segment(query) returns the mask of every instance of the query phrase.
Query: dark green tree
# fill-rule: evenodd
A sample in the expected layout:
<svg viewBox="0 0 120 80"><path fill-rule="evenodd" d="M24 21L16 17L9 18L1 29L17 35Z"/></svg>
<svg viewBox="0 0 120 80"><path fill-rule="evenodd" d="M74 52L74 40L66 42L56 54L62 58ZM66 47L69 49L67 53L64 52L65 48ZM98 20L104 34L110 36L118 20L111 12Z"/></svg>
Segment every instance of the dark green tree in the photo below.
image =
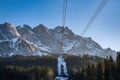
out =
<svg viewBox="0 0 120 80"><path fill-rule="evenodd" d="M86 72L86 68L84 67L82 67L81 74L81 80L86 80L86 76L87 76Z"/></svg>
<svg viewBox="0 0 120 80"><path fill-rule="evenodd" d="M111 80L115 80L116 74L116 67L115 62L111 56L109 58L109 69L110 75L109 73L110 79Z"/></svg>
<svg viewBox="0 0 120 80"><path fill-rule="evenodd" d="M93 77L96 75L93 75L94 73L91 66L93 64L89 63L88 64L88 65L86 69L87 79L88 80L93 80Z"/></svg>
<svg viewBox="0 0 120 80"><path fill-rule="evenodd" d="M117 68L117 74L116 72L117 76L117 80L120 80L120 51L119 53L118 51L116 60Z"/></svg>
<svg viewBox="0 0 120 80"><path fill-rule="evenodd" d="M91 78L92 80L96 80L96 68L94 64L92 62L91 69L92 73L91 74Z"/></svg>
<svg viewBox="0 0 120 80"><path fill-rule="evenodd" d="M104 80L110 80L110 73L109 66L109 62L108 58L104 60Z"/></svg>
<svg viewBox="0 0 120 80"><path fill-rule="evenodd" d="M101 62L99 62L97 63L97 67L96 76L97 80L104 80L104 77L103 66Z"/></svg>

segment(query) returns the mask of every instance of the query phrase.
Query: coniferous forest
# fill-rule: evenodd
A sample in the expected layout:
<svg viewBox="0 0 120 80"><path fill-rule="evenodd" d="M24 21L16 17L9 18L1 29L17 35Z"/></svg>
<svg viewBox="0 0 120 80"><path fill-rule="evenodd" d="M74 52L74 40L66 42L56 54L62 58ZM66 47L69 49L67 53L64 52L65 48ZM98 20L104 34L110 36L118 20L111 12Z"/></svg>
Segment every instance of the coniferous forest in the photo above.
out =
<svg viewBox="0 0 120 80"><path fill-rule="evenodd" d="M1 57L0 60L0 80L54 80L55 76L57 76L57 56L48 56L40 57L36 56L36 57L31 56L27 57L18 55L10 57ZM65 56L65 61L67 62L67 66L68 68L69 74L72 80L120 80L120 52L119 51L115 60L110 56L104 59L96 56L91 56L87 55L81 56Z"/></svg>

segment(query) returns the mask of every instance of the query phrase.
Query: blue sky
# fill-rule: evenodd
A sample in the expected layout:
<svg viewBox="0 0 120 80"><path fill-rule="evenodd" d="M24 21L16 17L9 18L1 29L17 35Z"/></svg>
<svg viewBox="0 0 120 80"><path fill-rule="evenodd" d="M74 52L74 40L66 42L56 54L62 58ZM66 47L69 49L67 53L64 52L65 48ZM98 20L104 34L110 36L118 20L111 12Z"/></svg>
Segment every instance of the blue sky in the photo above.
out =
<svg viewBox="0 0 120 80"><path fill-rule="evenodd" d="M39 24L43 24L49 28L53 28L62 24L62 12L63 0L0 0L0 24L7 22L14 24L16 26L20 25L27 24L33 27L38 25ZM104 48L110 47L111 48L117 51L119 51L120 49L120 36L119 38L120 30L120 0L109 0L105 7L103 9L94 22L85 34L84 36L87 37L92 37L93 40L97 42ZM94 12L97 7L101 1L102 0L68 0L67 16L66 21L66 26L67 26L75 33L79 35L80 35L88 21L91 16Z"/></svg>

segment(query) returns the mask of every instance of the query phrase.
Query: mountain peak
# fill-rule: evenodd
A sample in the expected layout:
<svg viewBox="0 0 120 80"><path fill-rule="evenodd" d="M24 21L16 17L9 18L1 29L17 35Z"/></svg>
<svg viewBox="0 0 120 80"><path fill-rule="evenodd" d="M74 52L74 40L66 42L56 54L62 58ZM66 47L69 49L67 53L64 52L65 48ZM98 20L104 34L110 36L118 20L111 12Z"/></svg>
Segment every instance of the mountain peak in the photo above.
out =
<svg viewBox="0 0 120 80"><path fill-rule="evenodd" d="M57 27L53 29L49 29L45 26L42 24L41 24L37 26L32 29L29 25L23 25L23 27L18 27L16 31L16 27L9 23L5 23L0 25L0 38L3 38L0 41L5 40L3 39L8 38L8 43L6 41L5 46L6 44L5 48L9 44L11 44L11 46L15 46L14 49L16 49L16 44L20 52L24 54L26 50L26 53L33 51L33 52L37 50L37 48L45 52L51 53L56 53L56 54L61 52L61 42L62 44L62 48L64 52L70 55L85 55L83 54L96 55L101 57L105 57L111 55L115 58L116 52L110 49L104 50L99 44L92 40L92 38L88 37L82 37L78 35L76 35L67 27L57 26ZM23 39L17 39L19 33L20 33ZM0 49L4 47L1 46L0 44ZM4 51L3 48L2 50ZM10 39L10 43L9 42ZM0 53L1 55L1 51ZM5 34L5 37L4 36ZM12 44L13 43L15 44Z"/></svg>
<svg viewBox="0 0 120 80"><path fill-rule="evenodd" d="M74 38L75 35L74 34L68 27L56 26L58 27L54 28L55 34L58 39L62 39L62 38L66 39L70 39Z"/></svg>
<svg viewBox="0 0 120 80"><path fill-rule="evenodd" d="M39 25L33 28L33 30L35 33L44 32L42 33L46 32L49 33L49 32L48 28L43 25L44 24L39 24Z"/></svg>
<svg viewBox="0 0 120 80"><path fill-rule="evenodd" d="M2 26L9 28L14 28L15 26L7 22L4 23L0 25L4 25Z"/></svg>
<svg viewBox="0 0 120 80"><path fill-rule="evenodd" d="M43 29L48 28L44 25L42 24L40 24L34 28Z"/></svg>
<svg viewBox="0 0 120 80"><path fill-rule="evenodd" d="M59 32L61 31L65 31L69 30L67 31L71 30L67 27L58 26L54 28L54 30Z"/></svg>
<svg viewBox="0 0 120 80"><path fill-rule="evenodd" d="M23 27L28 29L32 29L31 26L30 26L26 24L24 24Z"/></svg>
<svg viewBox="0 0 120 80"><path fill-rule="evenodd" d="M2 24L0 24L0 30L2 33L3 35L4 33L4 37L5 35L8 39L12 39L18 36L20 36L20 35L16 29L15 26L7 22L6 22Z"/></svg>
<svg viewBox="0 0 120 80"><path fill-rule="evenodd" d="M59 33L64 33L68 32L69 33L74 34L68 27L56 26L58 27L54 28L55 31Z"/></svg>

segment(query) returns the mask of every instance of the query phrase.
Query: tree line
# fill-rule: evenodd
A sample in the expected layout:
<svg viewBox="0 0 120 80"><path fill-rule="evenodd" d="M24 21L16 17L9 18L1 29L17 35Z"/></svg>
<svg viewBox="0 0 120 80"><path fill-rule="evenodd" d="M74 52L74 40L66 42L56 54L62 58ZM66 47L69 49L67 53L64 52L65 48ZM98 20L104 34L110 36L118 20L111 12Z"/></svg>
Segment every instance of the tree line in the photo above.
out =
<svg viewBox="0 0 120 80"><path fill-rule="evenodd" d="M54 74L54 72L52 68L46 66L40 67L42 66L36 66L36 67L34 66L30 67L25 67L27 68L23 67L16 66L8 65L4 68L1 68L0 71L0 80L53 80Z"/></svg>
<svg viewBox="0 0 120 80"><path fill-rule="evenodd" d="M120 52L118 52L117 55L116 60L112 60L114 59L110 56L105 59L104 60L104 61L97 62L97 64L96 64L89 62L87 66L85 66L78 70L74 69L73 70L73 76L74 80L120 80Z"/></svg>
<svg viewBox="0 0 120 80"><path fill-rule="evenodd" d="M55 76L57 76L57 57L26 57L28 58L21 56L14 56L10 58L0 58L0 80L54 80ZM98 56L93 56L85 55L81 57L82 56L69 56L65 57L65 59L67 63L68 70L71 78L73 79L71 80L120 80L120 52L118 52L116 59L117 60L112 60L114 59L110 56L105 59L97 57Z"/></svg>

